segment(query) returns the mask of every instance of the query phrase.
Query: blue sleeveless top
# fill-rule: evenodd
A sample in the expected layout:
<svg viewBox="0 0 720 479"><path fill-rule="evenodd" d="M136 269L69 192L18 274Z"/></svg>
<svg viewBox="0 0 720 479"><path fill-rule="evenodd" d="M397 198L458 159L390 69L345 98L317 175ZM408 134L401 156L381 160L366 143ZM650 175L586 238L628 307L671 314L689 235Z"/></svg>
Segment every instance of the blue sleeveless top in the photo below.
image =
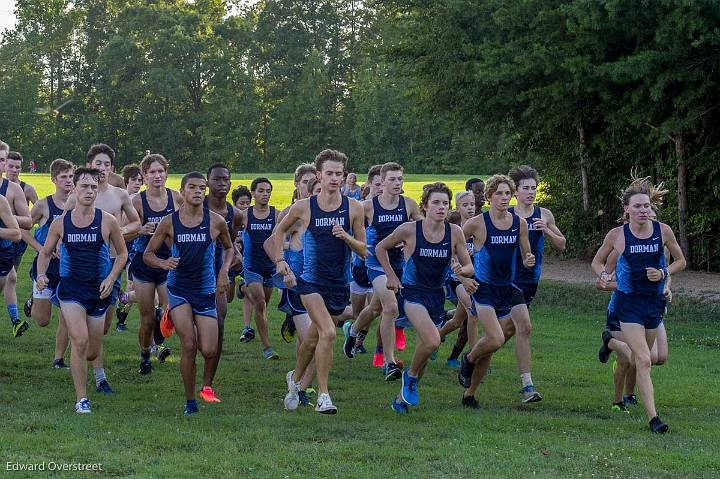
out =
<svg viewBox="0 0 720 479"><path fill-rule="evenodd" d="M660 222L652 221L653 231L648 239L640 239L633 235L628 224L623 225L623 232L625 240L625 248L623 253L618 259L616 268L617 290L622 293L638 296L662 296L664 287L665 281L653 282L647 279L645 268L649 267L661 269L666 266Z"/></svg>
<svg viewBox="0 0 720 479"><path fill-rule="evenodd" d="M153 223L157 225L164 217L171 214L175 211L172 191L166 188L167 200L167 205L163 210L159 211L152 210L147 200L146 190L139 193L141 199L143 211L142 225L149 223ZM136 238L134 245L134 252L142 256L150 239L151 235L141 235ZM170 257L170 249L163 243L156 252L156 256L161 259L166 259Z"/></svg>
<svg viewBox="0 0 720 479"><path fill-rule="evenodd" d="M263 219L258 219L254 216L252 207L247 209L247 224L243 234L243 264L245 269L258 273L274 269L274 263L267 255L263 247L263 243L270 237L275 226L276 216L276 212L275 208L271 206L267 218Z"/></svg>
<svg viewBox="0 0 720 479"><path fill-rule="evenodd" d="M218 274L220 269L222 266L224 249L221 240L216 240L214 263L215 273ZM226 202L226 214L224 215L224 219L228 229L229 234L232 235L232 227L234 219L234 209L232 205L228 202ZM203 203L205 208L209 210L207 196ZM233 240L231 235L231 241Z"/></svg>
<svg viewBox="0 0 720 479"><path fill-rule="evenodd" d="M37 227L34 233L34 238L42 245L44 245L51 225L54 220L62 216L64 210L57 207L52 198L52 196L47 196L46 200L48 207L48 219L42 224ZM59 277L59 259L53 257L50 260L46 274L49 277ZM36 269L37 255L32 265L31 276Z"/></svg>
<svg viewBox="0 0 720 479"><path fill-rule="evenodd" d="M416 242L414 251L406 263L401 282L403 286L410 287L431 292L442 292L445 280L449 274L452 255L451 224L445 223L445 230L443 239L438 243L432 243L425 238L422 229L422 220L415 221L415 236Z"/></svg>
<svg viewBox="0 0 720 479"><path fill-rule="evenodd" d="M375 255L375 246L381 241L391 234L397 227L404 223L409 221L405 202L405 198L401 195L397 207L392 209L387 210L382 207L379 201L379 196L372 197L373 207L373 216L372 223L367 227L366 234L368 253L366 260L366 267L377 270L383 270ZM402 248L397 248L388 252L390 262L393 266L397 265L402 266L404 260Z"/></svg>
<svg viewBox="0 0 720 479"><path fill-rule="evenodd" d="M167 282L168 286L185 290L189 290L200 295L215 294L216 278L214 267L215 244L211 237L210 211L203 208L203 218L200 224L191 228L180 223L179 211L172 213L173 236L172 249L172 257L181 258L176 269L168 271Z"/></svg>
<svg viewBox="0 0 720 479"><path fill-rule="evenodd" d="M321 209L318 204L316 195L309 198L310 210L310 220L304 236L304 256L303 271L301 277L304 281L323 286L342 286L347 285L350 272L351 249L344 241L335 237L332 233L333 224L340 224L346 232L351 233L349 202L347 196L342 196L341 204L338 209L328 212Z"/></svg>
<svg viewBox="0 0 720 479"><path fill-rule="evenodd" d="M482 214L486 229L486 240L480 249L474 252L474 267L477 280L484 283L497 286L505 286L510 284L513 280L517 256L516 251L519 247L519 228L520 220L517 215L512 214L512 224L509 229L503 230L496 228L491 219L489 211Z"/></svg>
<svg viewBox="0 0 720 479"><path fill-rule="evenodd" d="M60 265L60 278L72 279L74 285L85 287L97 288L110 272L112 268L109 249L102 236L102 210L95 208L94 220L86 227L82 228L76 227L72 222L71 211L67 211L63 219L63 234L61 246Z"/></svg>
<svg viewBox="0 0 720 479"><path fill-rule="evenodd" d="M534 268L525 268L522 262L522 255L520 247L517 249L517 253L514 282L523 284L532 283L536 283L540 280L543 256L544 252L544 234L542 230L535 229L534 225L534 221L541 218L541 208L535 206L533 212L530 216L525 218L528 225L528 236L531 252L535 257L536 262ZM510 212L515 213L514 208L509 208Z"/></svg>

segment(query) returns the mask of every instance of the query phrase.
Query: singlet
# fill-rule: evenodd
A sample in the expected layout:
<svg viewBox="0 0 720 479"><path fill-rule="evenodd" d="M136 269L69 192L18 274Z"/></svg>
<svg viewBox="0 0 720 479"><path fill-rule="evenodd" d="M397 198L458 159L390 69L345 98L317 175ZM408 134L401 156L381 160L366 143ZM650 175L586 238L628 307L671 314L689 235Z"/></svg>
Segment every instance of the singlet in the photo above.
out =
<svg viewBox="0 0 720 479"><path fill-rule="evenodd" d="M497 286L505 286L511 284L514 274L516 257L516 250L519 246L519 234L520 220L517 215L512 214L512 223L509 229L503 230L496 228L490 217L490 212L486 212L482 214L486 229L486 238L481 248L474 252L474 267L477 280L484 283Z"/></svg>
<svg viewBox="0 0 720 479"><path fill-rule="evenodd" d="M522 253L520 248L517 249L517 254L515 266L515 275L514 282L523 284L532 283L536 283L540 280L543 256L544 252L544 234L542 230L535 229L534 222L537 219L541 219L541 208L535 206L533 212L530 216L525 218L528 226L528 237L532 254L535 256L535 266L531 268L525 268L522 261ZM509 208L510 212L515 213L514 208Z"/></svg>
<svg viewBox="0 0 720 479"><path fill-rule="evenodd" d="M401 194L397 207L387 210L381 206L378 196L372 198L373 206L373 216L372 223L366 228L366 236L368 252L366 259L366 264L368 268L376 270L382 270L382 267L375 256L375 246L381 241L391 234L397 227L409 220L405 199ZM400 266L404 263L403 251L400 247L388 251L390 262L393 267Z"/></svg>
<svg viewBox="0 0 720 479"><path fill-rule="evenodd" d="M347 285L350 272L351 249L344 241L335 237L331 232L335 223L341 225L346 232L351 233L349 202L348 197L342 196L341 205L335 210L327 212L319 208L317 196L309 197L310 210L310 220L303 239L304 253L303 271L301 278L307 282L324 286L340 286Z"/></svg>
<svg viewBox="0 0 720 479"><path fill-rule="evenodd" d="M218 273L222 265L224 248L221 241L217 238L215 248L215 254L214 265L216 274ZM224 215L224 219L228 229L229 234L231 234L234 220L234 209L232 205L228 202L226 202L226 214ZM207 196L203 203L205 208L209 210Z"/></svg>
<svg viewBox="0 0 720 479"><path fill-rule="evenodd" d="M415 236L416 242L414 251L406 263L401 281L403 286L429 291L442 291L445 280L450 270L450 263L452 256L451 224L445 223L443 239L438 243L432 243L425 238L422 228L423 219L415 222Z"/></svg>
<svg viewBox="0 0 720 479"><path fill-rule="evenodd" d="M141 200L143 211L143 219L142 224L153 223L157 225L164 217L171 214L175 211L172 190L166 188L167 200L167 205L163 210L159 211L152 210L147 199L146 190L139 193ZM142 258L142 256L152 235L143 235L137 237L134 244L134 252ZM166 259L170 257L170 250L164 243L156 251L156 256L161 259Z"/></svg>
<svg viewBox="0 0 720 479"><path fill-rule="evenodd" d="M274 263L267 255L264 249L263 244L271 235L276 225L276 212L275 207L270 206L268 217L264 219L259 219L254 216L252 207L247 209L247 222L245 230L243 232L243 264L245 269L258 273L274 270Z"/></svg>
<svg viewBox="0 0 720 479"><path fill-rule="evenodd" d="M34 236L35 240L42 245L44 245L51 225L54 220L62 216L64 210L58 207L54 202L51 196L47 196L46 200L48 207L48 217L46 221L35 229ZM50 260L46 273L49 278L54 276L59 277L59 260L53 257ZM37 259L37 255L35 256L31 271L31 277L36 269Z"/></svg>
<svg viewBox="0 0 720 479"><path fill-rule="evenodd" d="M193 294L203 295L214 294L216 286L216 278L214 267L215 244L211 236L210 211L204 208L202 222L197 226L190 228L181 223L178 210L172 213L173 236L172 247L172 256L180 259L178 266L168 272L167 281L168 287L192 291Z"/></svg>
<svg viewBox="0 0 720 479"><path fill-rule="evenodd" d="M97 288L101 282L105 279L111 270L111 263L109 249L102 236L102 210L95 208L94 220L87 227L79 228L73 224L71 211L67 211L63 219L63 234L61 246L60 265L60 278L72 279L74 286Z"/></svg>
<svg viewBox="0 0 720 479"><path fill-rule="evenodd" d="M665 279L657 282L652 282L647 278L646 267L661 269L666 266L660 222L652 221L653 232L648 239L640 239L633 235L628 224L623 225L623 232L625 240L625 248L623 254L618 258L616 268L617 290L622 293L638 296L662 296L664 287Z"/></svg>

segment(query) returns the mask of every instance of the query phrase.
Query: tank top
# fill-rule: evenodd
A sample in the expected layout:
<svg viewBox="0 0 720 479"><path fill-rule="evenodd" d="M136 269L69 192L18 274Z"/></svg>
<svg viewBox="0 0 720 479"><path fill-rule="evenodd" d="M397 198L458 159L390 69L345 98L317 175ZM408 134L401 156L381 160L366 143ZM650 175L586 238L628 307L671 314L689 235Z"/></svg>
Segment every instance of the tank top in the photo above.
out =
<svg viewBox="0 0 720 479"><path fill-rule="evenodd" d="M243 263L245 268L251 271L259 273L265 271L274 269L274 263L267 255L264 249L263 244L271 235L276 223L276 212L275 208L271 206L267 218L263 219L259 219L254 216L252 207L247 209L247 224L243 234Z"/></svg>
<svg viewBox="0 0 720 479"><path fill-rule="evenodd" d="M172 213L173 236L172 249L172 256L180 259L178 266L173 270L169 270L167 279L169 287L180 288L202 295L214 293L216 286L216 278L214 267L215 244L211 236L210 211L204 208L202 222L194 227L187 227L180 222L179 210Z"/></svg>
<svg viewBox="0 0 720 479"><path fill-rule="evenodd" d="M481 248L474 252L474 265L476 277L480 282L497 286L505 286L510 284L514 278L515 262L517 257L516 250L519 246L519 217L513 213L511 227L505 230L497 229L490 218L490 212L486 212L482 214L486 229L486 238Z"/></svg>
<svg viewBox="0 0 720 479"><path fill-rule="evenodd" d="M373 206L373 216L372 223L367 227L366 234L368 253L366 260L366 267L377 270L383 270L375 255L375 246L381 241L391 234L398 226L408 221L408 216L405 199L401 194L397 207L390 209L384 209L381 205L378 196L372 198ZM391 265L400 265L404 262L403 251L401 248L397 248L388 252Z"/></svg>
<svg viewBox="0 0 720 479"><path fill-rule="evenodd" d="M216 274L218 273L222 265L224 248L221 241L216 239L214 266ZM230 203L226 201L226 212L224 216L224 219L228 229L229 234L231 234L234 220L234 209ZM207 196L203 203L205 208L209 210Z"/></svg>
<svg viewBox="0 0 720 479"><path fill-rule="evenodd" d="M531 252L535 257L536 262L534 267L530 268L525 268L522 262L523 258L520 248L517 249L517 255L515 267L515 275L514 282L523 284L532 283L536 283L540 280L543 256L544 252L544 234L542 230L535 229L534 222L537 219L541 219L541 208L535 206L533 212L530 216L525 218L528 226L528 236ZM515 213L514 208L509 208L510 212Z"/></svg>
<svg viewBox="0 0 720 479"><path fill-rule="evenodd" d="M335 223L341 225L346 232L351 233L349 202L348 197L342 196L341 204L337 209L327 212L319 207L316 196L311 196L309 200L310 208L310 220L304 236L304 255L303 270L301 278L307 282L324 286L336 286L347 285L350 272L351 249L344 241L335 237L331 232Z"/></svg>
<svg viewBox="0 0 720 479"><path fill-rule="evenodd" d="M646 276L646 267L661 269L666 266L660 222L652 221L653 232L647 239L639 239L631 232L629 223L622 226L625 240L625 248L623 253L618 259L616 268L617 290L622 293L648 297L657 296L662 296L665 280L657 282L651 282Z"/></svg>
<svg viewBox="0 0 720 479"><path fill-rule="evenodd" d="M416 242L414 251L406 263L401 282L403 286L434 292L443 290L443 286L449 272L452 255L451 226L446 222L444 226L445 230L443 238L439 243L432 243L425 238L422 228L423 220L415 222L415 238Z"/></svg>
<svg viewBox="0 0 720 479"><path fill-rule="evenodd" d="M39 244L44 245L52 222L57 218L61 217L65 210L57 207L52 198L52 196L47 196L46 200L48 207L48 217L44 223L36 228L34 233L34 237ZM53 257L50 260L46 274L49 277L59 277L59 259ZM31 270L31 278L35 272L36 274L37 260L37 255L35 256Z"/></svg>
<svg viewBox="0 0 720 479"><path fill-rule="evenodd" d="M111 269L111 263L109 249L102 236L102 211L96 208L93 221L87 226L83 228L73 225L71 211L67 211L63 219L63 233L60 260L60 278L72 279L74 285L81 285L86 287L97 288L102 281L106 278Z"/></svg>
<svg viewBox="0 0 720 479"><path fill-rule="evenodd" d="M147 199L146 190L139 193L141 200L143 211L142 225L149 223L153 223L156 225L166 216L171 214L175 211L172 191L166 188L167 200L167 204L165 208L159 211L152 210ZM142 256L152 235L139 235L135 241L134 248L134 253ZM156 256L161 259L166 259L170 257L170 250L164 243L156 250Z"/></svg>

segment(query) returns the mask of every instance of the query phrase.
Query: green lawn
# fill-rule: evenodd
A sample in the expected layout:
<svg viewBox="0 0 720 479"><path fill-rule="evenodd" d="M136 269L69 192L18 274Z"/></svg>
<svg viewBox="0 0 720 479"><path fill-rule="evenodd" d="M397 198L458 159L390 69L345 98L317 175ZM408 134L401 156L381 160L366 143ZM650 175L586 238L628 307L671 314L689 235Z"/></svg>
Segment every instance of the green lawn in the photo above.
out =
<svg viewBox="0 0 720 479"><path fill-rule="evenodd" d="M347 360L337 339L330 389L340 414L326 417L309 410L284 412L285 372L292 367L293 348L279 339L280 313L271 305L272 340L283 358L273 362L262 361L259 341L240 344L240 304L232 303L227 325L225 350L215 385L222 404L202 405L200 414L189 419L182 415L183 397L176 353L149 377L137 376L137 313L130 314L128 333L109 332L105 342L107 376L118 394L106 397L90 392L93 414L83 417L72 412L74 394L69 371L51 369L55 322L46 330L33 325L23 338L12 339L6 314L0 363L0 400L3 406L1 457L8 462L102 463L102 473L56 473L58 477L362 477L618 477L717 477L720 473L717 396L719 375L717 317L720 307L677 298L667 320L671 354L666 365L653 370L659 412L672 428L666 436L650 435L642 409L635 407L630 416L611 412L611 366L598 363L596 356L607 297L586 286L573 286L544 282L533 310L534 379L545 400L526 407L519 403L519 380L512 348L498 353L490 376L479 392L480 411L463 411L455 372L443 364L455 335L442 345L438 360L431 364L420 386L421 404L408 416L397 416L389 406L400 382L384 383L368 356ZM27 274L23 270L19 298L28 296ZM53 474L17 472L7 477L47 477ZM177 348L175 336L168 343Z"/></svg>

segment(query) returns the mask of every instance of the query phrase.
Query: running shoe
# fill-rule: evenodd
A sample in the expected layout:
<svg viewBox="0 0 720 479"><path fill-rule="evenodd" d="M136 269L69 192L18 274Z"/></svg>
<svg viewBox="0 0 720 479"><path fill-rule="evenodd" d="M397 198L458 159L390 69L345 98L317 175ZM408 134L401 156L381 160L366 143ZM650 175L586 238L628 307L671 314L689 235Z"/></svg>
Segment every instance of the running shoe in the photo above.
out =
<svg viewBox="0 0 720 479"><path fill-rule="evenodd" d="M659 416L655 416L649 423L650 430L654 433L660 434L664 434L669 430L669 426L660 420Z"/></svg>
<svg viewBox="0 0 720 479"><path fill-rule="evenodd" d="M287 343L291 343L296 333L294 321L290 315L286 315L285 319L281 326L281 330L280 331L282 339Z"/></svg>
<svg viewBox="0 0 720 479"><path fill-rule="evenodd" d="M240 339L241 342L247 343L254 339L255 337L255 331L249 326L245 326L241 334Z"/></svg>
<svg viewBox="0 0 720 479"><path fill-rule="evenodd" d="M267 360L276 360L280 358L280 357L271 346L263 350L263 358Z"/></svg>
<svg viewBox="0 0 720 479"><path fill-rule="evenodd" d="M598 353L598 358L601 363L607 363L612 352L612 351L609 347L609 342L612 338L612 333L608 330L604 330L602 334L602 343Z"/></svg>
<svg viewBox="0 0 720 479"><path fill-rule="evenodd" d="M628 395L624 396L623 401L625 403L626 407L627 405L636 406L638 405L638 400L636 395L634 394L630 394L632 395Z"/></svg>
<svg viewBox="0 0 720 479"><path fill-rule="evenodd" d="M118 324L124 323L127 319L129 314L129 307L125 305L120 305L116 310L116 316L118 320Z"/></svg>
<svg viewBox="0 0 720 479"><path fill-rule="evenodd" d="M476 400L474 396L463 396L462 401L462 403L463 407L471 409L479 409L479 404L477 400Z"/></svg>
<svg viewBox="0 0 720 479"><path fill-rule="evenodd" d="M460 367L460 361L456 358L450 358L449 360L448 358L446 363L448 367L458 370Z"/></svg>
<svg viewBox="0 0 720 479"><path fill-rule="evenodd" d="M406 346L406 339L404 330L405 329L396 327L395 330L395 346L398 351L402 351L405 350Z"/></svg>
<svg viewBox="0 0 720 479"><path fill-rule="evenodd" d="M63 358L60 358L53 360L52 367L54 369L69 369L69 366L65 363Z"/></svg>
<svg viewBox="0 0 720 479"><path fill-rule="evenodd" d="M288 391L284 399L284 406L286 410L291 411L295 411L298 407L300 401L299 396L299 389L297 385L293 379L294 370L290 370L286 375L286 382L288 387Z"/></svg>
<svg viewBox="0 0 720 479"><path fill-rule="evenodd" d="M113 390L110 386L107 380L102 380L96 387L96 392L102 393L107 395L112 394L115 392Z"/></svg>
<svg viewBox="0 0 720 479"><path fill-rule="evenodd" d="M395 363L391 362L383 366L383 370L382 370L385 381L393 381L401 377L402 377L402 369Z"/></svg>
<svg viewBox="0 0 720 479"><path fill-rule="evenodd" d="M159 363L164 363L168 357L172 354L172 349L163 345L158 345L156 349L156 356L158 360Z"/></svg>
<svg viewBox="0 0 720 479"><path fill-rule="evenodd" d="M161 333L164 338L168 338L172 336L174 331L174 324L171 317L170 312L170 308L168 304L163 312L161 316L160 323L160 329Z"/></svg>
<svg viewBox="0 0 720 479"><path fill-rule="evenodd" d="M465 353L461 355L460 367L458 371L458 380L461 386L465 388L469 388L471 383L472 376L475 364L470 362L467 357L469 353Z"/></svg>
<svg viewBox="0 0 720 479"><path fill-rule="evenodd" d="M409 414L408 404L406 403L401 399L397 397L395 397L391 403L391 407L396 413L401 414Z"/></svg>
<svg viewBox="0 0 720 479"><path fill-rule="evenodd" d="M627 408L623 401L618 403L613 403L611 410L614 412L623 412L629 414L630 412Z"/></svg>
<svg viewBox="0 0 720 479"><path fill-rule="evenodd" d="M152 365L149 359L145 360L141 360L139 368L139 374L142 375L147 375L151 373L152 373L153 369Z"/></svg>
<svg viewBox="0 0 720 479"><path fill-rule="evenodd" d="M366 348L365 348L363 344L359 344L359 346L356 341L356 345L353 351L353 354L367 354L368 352Z"/></svg>
<svg viewBox="0 0 720 479"><path fill-rule="evenodd" d="M522 403L527 403L538 402L542 400L542 396L535 389L533 385L527 385L521 389L522 399Z"/></svg>
<svg viewBox="0 0 720 479"><path fill-rule="evenodd" d="M355 354L365 354L368 352L364 346L364 341L366 337L367 333L366 331L359 331L356 337L355 346L353 352Z"/></svg>
<svg viewBox="0 0 720 479"><path fill-rule="evenodd" d="M127 331L127 327L125 323L126 322L122 322L118 321L116 324L115 330L118 332L123 332Z"/></svg>
<svg viewBox="0 0 720 479"><path fill-rule="evenodd" d="M184 415L186 416L190 416L198 413L199 411L198 405L196 400L189 400L188 402L187 400L184 409Z"/></svg>
<svg viewBox="0 0 720 479"><path fill-rule="evenodd" d="M29 327L29 323L27 321L23 320L18 320L17 322L13 322L12 325L13 331L13 335L14 337L18 337L22 336L24 332L26 332Z"/></svg>
<svg viewBox="0 0 720 479"><path fill-rule="evenodd" d="M76 413L83 414L87 414L91 413L90 404L89 400L86 398L81 398L75 405L74 410Z"/></svg>
<svg viewBox="0 0 720 479"><path fill-rule="evenodd" d="M343 352L347 358L354 358L354 348L356 341L356 337L351 335L352 323L346 321L342 328L344 335Z"/></svg>
<svg viewBox="0 0 720 479"><path fill-rule="evenodd" d="M323 393L318 396L317 403L315 407L315 411L324 414L332 415L337 413L337 408L333 404L331 399L328 393Z"/></svg>
<svg viewBox="0 0 720 479"><path fill-rule="evenodd" d="M313 406L313 405L310 401L310 395L308 391L306 390L299 390L298 393L299 401L299 405L304 406Z"/></svg>
<svg viewBox="0 0 720 479"><path fill-rule="evenodd" d="M33 299L31 296L24 304L23 310L26 317L29 318L31 317L31 312L33 303Z"/></svg>
<svg viewBox="0 0 720 479"><path fill-rule="evenodd" d="M222 402L216 396L214 391L211 386L204 386L199 393L200 398L206 402L210 402L217 403Z"/></svg>
<svg viewBox="0 0 720 479"><path fill-rule="evenodd" d="M384 365L384 356L382 351L376 351L373 356L372 366L376 367L383 367Z"/></svg>
<svg viewBox="0 0 720 479"><path fill-rule="evenodd" d="M419 401L419 397L417 389L418 383L418 378L409 375L408 369L405 369L402 374L401 399L406 403L412 406L417 406Z"/></svg>

